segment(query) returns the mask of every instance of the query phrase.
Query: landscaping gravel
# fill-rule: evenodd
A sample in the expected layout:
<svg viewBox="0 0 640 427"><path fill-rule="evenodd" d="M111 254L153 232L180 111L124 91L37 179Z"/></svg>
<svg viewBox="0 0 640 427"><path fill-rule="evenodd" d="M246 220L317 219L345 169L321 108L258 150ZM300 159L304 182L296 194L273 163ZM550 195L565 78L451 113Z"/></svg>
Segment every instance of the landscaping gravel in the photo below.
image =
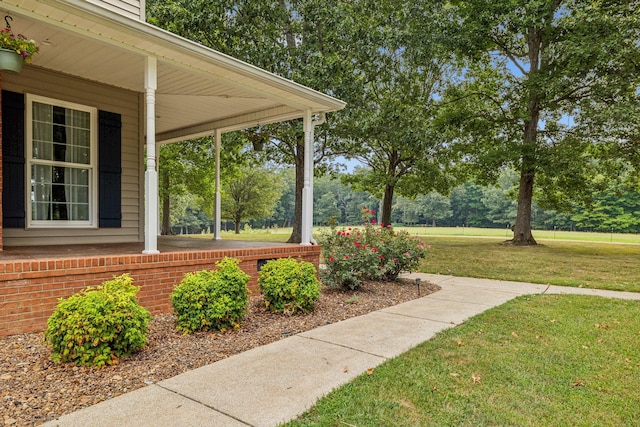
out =
<svg viewBox="0 0 640 427"><path fill-rule="evenodd" d="M372 282L364 284L359 291L347 292L324 288L314 311L300 315L291 316L272 314L265 309L263 298L259 295L251 296L248 316L238 330L222 333L214 332L183 335L175 330L175 316L171 314L158 315L151 321L147 348L142 351L121 361L119 365L96 369L68 364L56 365L49 360L50 350L44 342L43 333L23 334L0 339L0 423L10 426L31 426L41 424L80 409L250 349L321 326L398 304L418 297L417 287L411 283L393 283ZM437 285L422 283L421 296L437 291Z"/></svg>

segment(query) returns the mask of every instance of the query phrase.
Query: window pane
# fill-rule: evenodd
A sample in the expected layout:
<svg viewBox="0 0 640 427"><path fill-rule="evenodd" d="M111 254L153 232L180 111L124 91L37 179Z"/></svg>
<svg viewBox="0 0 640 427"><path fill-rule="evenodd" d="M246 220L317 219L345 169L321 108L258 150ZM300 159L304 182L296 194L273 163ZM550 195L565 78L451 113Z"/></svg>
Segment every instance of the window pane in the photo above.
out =
<svg viewBox="0 0 640 427"><path fill-rule="evenodd" d="M89 170L87 169L71 169L72 182L77 185L79 185L84 186L88 188L88 184L89 180L88 181Z"/></svg>
<svg viewBox="0 0 640 427"><path fill-rule="evenodd" d="M74 129L73 134L74 145L79 146L86 147L90 147L90 134L89 130L85 129L76 129L78 128Z"/></svg>
<svg viewBox="0 0 640 427"><path fill-rule="evenodd" d="M33 120L40 121L50 123L52 122L52 106L36 102L33 102L32 113L33 111Z"/></svg>
<svg viewBox="0 0 640 427"><path fill-rule="evenodd" d="M48 208L49 210L50 204L48 203L44 203L36 202L32 204L32 219L40 221L49 220L50 218Z"/></svg>
<svg viewBox="0 0 640 427"><path fill-rule="evenodd" d="M87 112L74 110L72 125L77 128L80 128L88 130L90 129L90 114Z"/></svg>
<svg viewBox="0 0 640 427"><path fill-rule="evenodd" d="M32 181L36 183L45 184L51 184L51 167L46 165L32 165Z"/></svg>
<svg viewBox="0 0 640 427"><path fill-rule="evenodd" d="M73 205L72 212L72 219L75 220L80 220L84 221L89 220L89 208L87 204L75 204L77 205Z"/></svg>
<svg viewBox="0 0 640 427"><path fill-rule="evenodd" d="M90 162L89 153L89 149L87 148L77 147L73 149L73 151L72 162L76 163L85 164L89 164Z"/></svg>
<svg viewBox="0 0 640 427"><path fill-rule="evenodd" d="M52 217L51 219L57 221L64 221L70 219L68 213L68 207L66 203L53 203L51 207Z"/></svg>
<svg viewBox="0 0 640 427"><path fill-rule="evenodd" d="M52 156L52 146L50 143L42 141L34 141L32 150L33 152L33 158L36 159L51 160Z"/></svg>
<svg viewBox="0 0 640 427"><path fill-rule="evenodd" d="M72 189L72 199L74 202L83 203L88 203L88 190L86 187L76 186Z"/></svg>

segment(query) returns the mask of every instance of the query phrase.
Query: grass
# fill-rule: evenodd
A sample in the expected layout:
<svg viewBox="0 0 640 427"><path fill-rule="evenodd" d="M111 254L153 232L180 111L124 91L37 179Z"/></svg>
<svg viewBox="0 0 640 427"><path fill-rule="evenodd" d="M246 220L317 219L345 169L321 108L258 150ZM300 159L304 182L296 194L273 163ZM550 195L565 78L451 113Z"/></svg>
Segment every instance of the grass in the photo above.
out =
<svg viewBox="0 0 640 427"><path fill-rule="evenodd" d="M542 245L531 247L515 247L501 244L499 240L487 238L437 237L425 237L426 242L432 247L421 267L421 272L438 273L457 276L487 278L548 284L640 292L640 277L638 266L640 259L640 245L600 243L568 241L544 241Z"/></svg>
<svg viewBox="0 0 640 427"><path fill-rule="evenodd" d="M315 407L288 426L447 426L451 425L540 426L584 425L615 426L636 425L640 415L640 387L637 378L640 373L640 356L636 348L640 332L640 302L567 295L538 295L522 297L472 318L462 325L440 333L433 339L375 369L371 375L365 374L321 399Z"/></svg>
<svg viewBox="0 0 640 427"><path fill-rule="evenodd" d="M560 230L534 230L533 233L535 239L540 243L556 240L594 242L625 243L640 244L640 234L634 234L591 232L565 231ZM513 233L508 229L494 229L463 227L398 227L398 229L405 229L411 233L426 236L441 236L492 237L506 240L513 237Z"/></svg>

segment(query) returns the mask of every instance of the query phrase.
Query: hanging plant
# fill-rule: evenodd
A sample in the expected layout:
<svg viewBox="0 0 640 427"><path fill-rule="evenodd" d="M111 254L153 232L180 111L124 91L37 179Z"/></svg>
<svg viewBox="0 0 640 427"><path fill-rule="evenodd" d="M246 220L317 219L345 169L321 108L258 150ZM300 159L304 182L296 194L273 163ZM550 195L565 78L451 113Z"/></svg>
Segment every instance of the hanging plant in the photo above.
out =
<svg viewBox="0 0 640 427"><path fill-rule="evenodd" d="M35 41L27 39L24 35L20 34L15 35L10 26L0 30L0 49L3 49L15 52L22 57L23 62L30 63L34 54L38 52L38 48Z"/></svg>

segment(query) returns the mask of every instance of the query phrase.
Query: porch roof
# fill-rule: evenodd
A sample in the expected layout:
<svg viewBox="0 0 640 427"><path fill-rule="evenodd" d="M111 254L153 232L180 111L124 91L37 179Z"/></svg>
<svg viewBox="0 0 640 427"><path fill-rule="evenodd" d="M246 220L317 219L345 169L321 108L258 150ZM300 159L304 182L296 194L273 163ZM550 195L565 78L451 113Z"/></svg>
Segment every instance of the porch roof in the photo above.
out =
<svg viewBox="0 0 640 427"><path fill-rule="evenodd" d="M227 131L303 117L305 111L324 113L344 109L344 102L163 30L144 22L129 18L82 0L2 0L0 10L15 18L11 22L13 30L37 41L40 51L34 58L32 66L52 70L141 93L144 93L145 57L157 57L158 71L158 86L156 94L156 142L164 143L212 134L216 129Z"/></svg>

